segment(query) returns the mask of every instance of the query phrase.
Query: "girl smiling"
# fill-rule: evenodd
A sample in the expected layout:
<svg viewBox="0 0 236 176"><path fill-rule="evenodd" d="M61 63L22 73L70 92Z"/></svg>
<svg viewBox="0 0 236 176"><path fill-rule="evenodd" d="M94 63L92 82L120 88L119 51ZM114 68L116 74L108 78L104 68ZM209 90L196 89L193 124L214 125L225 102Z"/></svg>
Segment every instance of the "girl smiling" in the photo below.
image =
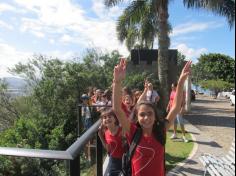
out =
<svg viewBox="0 0 236 176"><path fill-rule="evenodd" d="M170 112L164 120L158 117L155 106L151 102L143 101L138 102L134 109L133 118L131 119L137 119L137 123L131 123L127 118L121 107L122 95L122 82L125 78L126 72L126 59L121 59L120 63L114 68L113 91L113 109L126 135L129 145L132 141L133 137L136 132L138 128L142 128L142 136L140 141L137 147L131 160L132 176L165 176L165 141L166 131L169 129L181 107L183 92L184 83L190 73L191 61L186 64L180 76L173 107Z"/></svg>

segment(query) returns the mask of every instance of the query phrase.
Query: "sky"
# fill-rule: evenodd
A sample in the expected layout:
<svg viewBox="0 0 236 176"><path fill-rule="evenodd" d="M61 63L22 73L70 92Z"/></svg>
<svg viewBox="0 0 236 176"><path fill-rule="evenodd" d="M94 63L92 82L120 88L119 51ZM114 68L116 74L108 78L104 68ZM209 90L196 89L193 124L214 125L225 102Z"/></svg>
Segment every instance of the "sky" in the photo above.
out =
<svg viewBox="0 0 236 176"><path fill-rule="evenodd" d="M122 11L131 0L126 0L118 6L109 9L104 6L104 0L11 0L0 0L0 77L12 76L7 70L19 62L26 63L35 54L42 54L51 57L56 57L65 61L70 60L76 57L82 57L87 48L97 48L105 52L109 52L113 50L117 50L124 56L128 56L129 53L124 44L120 43L117 38L116 31L116 22ZM235 58L235 28L230 30L226 18L218 16L204 10L188 9L183 6L183 1L178 0L174 0L170 2L169 11L169 20L172 26L171 41L171 45L170 49L177 49L188 58L196 62L198 57L202 54L215 53L221 53ZM156 41L154 48L158 48Z"/></svg>

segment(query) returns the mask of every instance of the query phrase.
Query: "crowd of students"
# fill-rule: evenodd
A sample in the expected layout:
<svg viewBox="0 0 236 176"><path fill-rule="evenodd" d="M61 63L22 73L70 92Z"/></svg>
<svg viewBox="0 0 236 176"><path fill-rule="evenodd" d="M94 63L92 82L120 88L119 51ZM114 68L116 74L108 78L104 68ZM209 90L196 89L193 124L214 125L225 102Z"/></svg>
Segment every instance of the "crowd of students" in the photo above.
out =
<svg viewBox="0 0 236 176"><path fill-rule="evenodd" d="M190 73L191 62L188 62L183 69L179 79L178 84L174 85L170 97L170 101L167 108L168 113L167 117L163 118L159 117L156 106L155 105L160 101L160 97L157 92L153 90L153 86L151 82L145 81L143 91L137 90L133 90L133 91L126 87L122 88L122 83L125 78L126 72L126 60L122 58L120 62L114 69L112 89L103 91L92 87L87 94L83 94L81 98L83 102L82 115L86 129L93 125L90 123L91 115L88 111L90 105L98 105L97 109L100 113L101 121L102 121L98 133L104 147L107 151L109 155L109 160L107 176L117 176L122 175L122 158L124 153L128 151L129 147L133 141L135 135L139 129L143 132L131 158L131 164L132 176L144 176L148 175L157 176L165 176L165 149L166 133L167 131L178 117L183 133L183 139L186 143L185 132L181 117L184 108L184 83ZM176 127L175 129L172 138L176 138Z"/></svg>

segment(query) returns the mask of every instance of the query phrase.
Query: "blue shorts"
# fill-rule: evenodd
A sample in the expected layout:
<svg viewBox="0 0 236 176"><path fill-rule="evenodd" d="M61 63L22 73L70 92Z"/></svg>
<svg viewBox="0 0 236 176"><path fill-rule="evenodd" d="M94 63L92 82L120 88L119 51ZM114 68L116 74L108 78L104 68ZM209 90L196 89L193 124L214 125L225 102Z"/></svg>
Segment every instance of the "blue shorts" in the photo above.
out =
<svg viewBox="0 0 236 176"><path fill-rule="evenodd" d="M92 118L85 118L84 121L84 127L87 131L93 124L93 122Z"/></svg>
<svg viewBox="0 0 236 176"><path fill-rule="evenodd" d="M179 124L180 125L184 125L184 120L182 116L183 115L177 114L177 116L174 122L175 125Z"/></svg>
<svg viewBox="0 0 236 176"><path fill-rule="evenodd" d="M119 159L111 157L109 159L108 170L108 174L105 176L119 176L119 174L122 170L122 159Z"/></svg>

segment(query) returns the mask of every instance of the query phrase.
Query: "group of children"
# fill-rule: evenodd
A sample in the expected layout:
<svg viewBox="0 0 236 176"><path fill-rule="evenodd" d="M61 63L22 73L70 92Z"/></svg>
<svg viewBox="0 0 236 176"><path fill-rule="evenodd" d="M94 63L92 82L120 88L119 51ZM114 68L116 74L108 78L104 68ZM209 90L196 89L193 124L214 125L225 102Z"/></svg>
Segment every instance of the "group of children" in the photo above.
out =
<svg viewBox="0 0 236 176"><path fill-rule="evenodd" d="M131 144L138 129L142 130L141 138L137 146L131 159L132 176L144 176L148 175L157 176L165 176L165 149L166 133L183 107L183 96L184 83L190 73L191 64L190 60L183 69L175 89L175 93L171 97L171 102L168 106L168 115L164 119L158 116L157 110L155 105L160 99L159 95L153 91L152 85L146 81L144 91L138 95L135 104L133 103L133 99L127 90L122 88L122 83L125 78L126 72L126 59L121 59L120 63L114 68L112 89L112 97L111 101L112 108L103 108L100 115L102 122L98 134L104 147L108 151L109 157L108 174L105 176L119 176L122 170L122 156L127 151L127 147Z"/></svg>

